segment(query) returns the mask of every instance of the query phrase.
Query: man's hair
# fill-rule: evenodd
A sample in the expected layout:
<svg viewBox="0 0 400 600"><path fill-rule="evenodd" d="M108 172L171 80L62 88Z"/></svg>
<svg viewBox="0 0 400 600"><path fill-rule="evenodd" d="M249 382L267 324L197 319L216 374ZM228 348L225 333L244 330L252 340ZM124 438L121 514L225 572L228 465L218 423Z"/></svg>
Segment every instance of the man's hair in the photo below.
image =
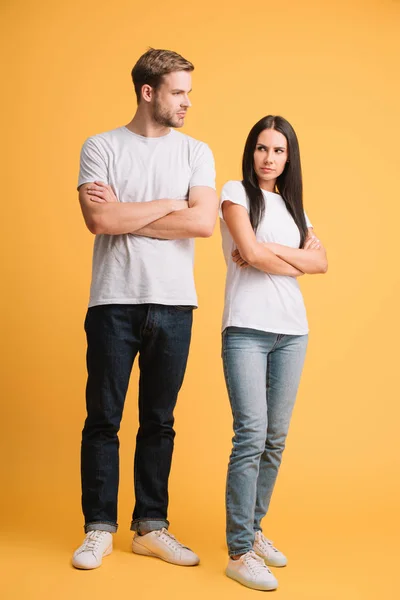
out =
<svg viewBox="0 0 400 600"><path fill-rule="evenodd" d="M177 53L169 50L157 49L151 48L139 58L132 70L131 74L138 103L141 101L141 90L143 85L149 85L155 90L162 84L163 76L175 71L194 71L194 65Z"/></svg>

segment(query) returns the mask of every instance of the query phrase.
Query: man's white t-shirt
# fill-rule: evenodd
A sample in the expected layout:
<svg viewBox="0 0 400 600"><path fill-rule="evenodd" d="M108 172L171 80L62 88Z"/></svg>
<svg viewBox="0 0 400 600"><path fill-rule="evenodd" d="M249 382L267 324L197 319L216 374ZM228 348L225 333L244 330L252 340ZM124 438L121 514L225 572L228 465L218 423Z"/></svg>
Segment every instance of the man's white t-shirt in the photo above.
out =
<svg viewBox="0 0 400 600"><path fill-rule="evenodd" d="M125 127L120 128L88 138L82 146L78 186L98 180L111 185L120 202L145 202L160 199L188 199L190 187L205 186L215 189L215 170L212 152L206 144L172 129L167 135L160 137L145 137L135 134ZM139 304L148 303L198 306L193 274L194 239L161 240L132 234L118 235L97 235L95 239L89 306L109 304Z"/></svg>
<svg viewBox="0 0 400 600"><path fill-rule="evenodd" d="M244 207L249 213L249 201L241 181L228 181L222 189L220 215L224 257L227 264L227 273L222 331L229 326L249 328L280 334L303 335L308 333L308 325L305 307L301 291L296 278L282 275L271 275L251 267L241 269L233 262L231 254L236 246L226 224L223 219L222 204L227 200ZM256 237L259 242L273 242L299 249L300 239L300 232L280 195L262 190L265 202L265 212L256 233ZM307 227L312 227L306 214Z"/></svg>

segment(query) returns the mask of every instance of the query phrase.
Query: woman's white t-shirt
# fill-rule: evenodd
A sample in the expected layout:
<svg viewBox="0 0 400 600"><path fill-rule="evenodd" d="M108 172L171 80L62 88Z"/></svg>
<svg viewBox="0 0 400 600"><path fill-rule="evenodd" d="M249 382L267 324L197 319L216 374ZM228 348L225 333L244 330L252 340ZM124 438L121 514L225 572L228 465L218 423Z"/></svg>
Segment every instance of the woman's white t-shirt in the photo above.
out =
<svg viewBox="0 0 400 600"><path fill-rule="evenodd" d="M220 206L221 230L224 254L227 265L227 272L222 330L230 326L250 328L279 334L302 335L309 333L305 306L297 278L283 275L271 275L251 267L243 269L236 266L231 255L236 246L227 226L223 219L222 204L227 200L244 207L249 212L249 201L241 181L228 181L222 188ZM259 242L272 242L299 249L300 240L300 232L280 195L262 190L265 201L265 212L255 235ZM307 228L312 226L306 214Z"/></svg>

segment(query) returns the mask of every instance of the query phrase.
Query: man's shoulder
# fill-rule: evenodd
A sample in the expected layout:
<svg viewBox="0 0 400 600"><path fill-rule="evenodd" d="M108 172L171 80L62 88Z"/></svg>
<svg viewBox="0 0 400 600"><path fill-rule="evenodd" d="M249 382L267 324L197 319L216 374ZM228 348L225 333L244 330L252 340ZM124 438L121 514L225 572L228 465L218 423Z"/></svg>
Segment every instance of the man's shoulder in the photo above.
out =
<svg viewBox="0 0 400 600"><path fill-rule="evenodd" d="M189 148L198 149L209 149L208 144L189 135L179 131L175 129L172 129L175 140L181 143L186 144Z"/></svg>
<svg viewBox="0 0 400 600"><path fill-rule="evenodd" d="M90 136L85 140L84 145L93 145L99 147L105 147L114 143L122 138L125 134L124 127L118 127L111 130L104 132L96 134Z"/></svg>

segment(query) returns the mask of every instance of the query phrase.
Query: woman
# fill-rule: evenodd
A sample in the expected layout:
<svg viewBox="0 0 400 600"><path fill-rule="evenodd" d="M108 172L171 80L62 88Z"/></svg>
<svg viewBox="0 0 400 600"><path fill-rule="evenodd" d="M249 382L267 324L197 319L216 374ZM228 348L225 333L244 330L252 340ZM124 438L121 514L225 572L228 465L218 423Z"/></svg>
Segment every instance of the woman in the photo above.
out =
<svg viewBox="0 0 400 600"><path fill-rule="evenodd" d="M305 309L297 278L304 274L324 273L327 269L326 252L316 237L303 208L301 167L298 141L292 126L280 116L267 116L254 125L247 138L242 163L243 181L229 181L223 188L221 196L221 229L225 259L228 264L223 322L223 358L225 378L233 415L234 427L233 447L228 468L226 497L228 550L230 557L226 573L230 577L251 588L263 590L276 589L277 581L267 566L284 566L288 560L262 533L260 522L267 512L280 464L306 352L308 327Z"/></svg>

